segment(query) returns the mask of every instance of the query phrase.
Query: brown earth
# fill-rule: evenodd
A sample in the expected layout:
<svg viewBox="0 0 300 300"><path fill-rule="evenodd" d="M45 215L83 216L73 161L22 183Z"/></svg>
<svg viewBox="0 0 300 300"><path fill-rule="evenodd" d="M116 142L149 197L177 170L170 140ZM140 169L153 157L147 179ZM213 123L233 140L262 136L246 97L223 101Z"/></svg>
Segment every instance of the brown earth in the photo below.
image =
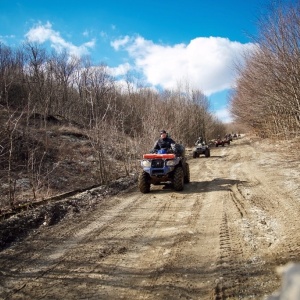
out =
<svg viewBox="0 0 300 300"><path fill-rule="evenodd" d="M0 299L204 299L264 299L280 287L281 282L275 267L300 260L300 189L299 141L292 143L279 142L270 144L245 137L224 147L212 148L210 158L189 159L191 181L181 193L163 186L152 186L150 194L141 194L138 190L134 179L120 186L127 189L113 196L114 187L101 187L75 195L57 203L48 204L48 208L39 208L2 221L3 242L0 254ZM14 234L20 234L19 240L10 243L6 233L10 227ZM16 223L22 228L17 232ZM115 191L120 189L117 183ZM43 209L49 213L42 213Z"/></svg>

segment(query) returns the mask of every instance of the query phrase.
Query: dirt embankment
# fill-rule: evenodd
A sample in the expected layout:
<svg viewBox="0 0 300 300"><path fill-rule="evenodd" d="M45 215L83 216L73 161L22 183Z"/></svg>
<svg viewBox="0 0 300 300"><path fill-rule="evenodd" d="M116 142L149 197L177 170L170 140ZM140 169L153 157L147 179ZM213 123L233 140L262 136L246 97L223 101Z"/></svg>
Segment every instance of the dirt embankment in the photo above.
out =
<svg viewBox="0 0 300 300"><path fill-rule="evenodd" d="M49 223L47 218L23 240L14 243L0 252L0 299L7 299L216 299L264 299L280 286L280 279L275 272L275 267L300 259L300 225L299 221L300 201L300 164L296 154L273 152L271 147L245 138L231 142L230 146L212 148L210 158L201 157L189 160L192 180L181 193L162 186L152 186L150 194L141 194L135 186L114 196L100 197L97 191L85 193L83 198L91 204L88 209L66 213L63 219L58 222ZM83 196L77 195L67 199L77 204Z"/></svg>

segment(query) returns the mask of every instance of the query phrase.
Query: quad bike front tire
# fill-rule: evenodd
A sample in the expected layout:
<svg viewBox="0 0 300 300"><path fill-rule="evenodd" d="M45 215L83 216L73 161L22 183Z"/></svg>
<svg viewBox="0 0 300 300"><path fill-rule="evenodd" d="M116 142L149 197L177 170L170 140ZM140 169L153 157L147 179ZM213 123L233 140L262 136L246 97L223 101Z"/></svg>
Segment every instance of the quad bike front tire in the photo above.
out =
<svg viewBox="0 0 300 300"><path fill-rule="evenodd" d="M197 152L195 151L193 151L193 158L197 158Z"/></svg>
<svg viewBox="0 0 300 300"><path fill-rule="evenodd" d="M143 171L139 174L138 181L138 185L140 192L145 193L149 193L150 191L150 178L149 174L144 171Z"/></svg>
<svg viewBox="0 0 300 300"><path fill-rule="evenodd" d="M186 164L184 178L184 183L190 183L190 170L189 165L187 162Z"/></svg>
<svg viewBox="0 0 300 300"><path fill-rule="evenodd" d="M182 167L177 167L174 172L173 182L173 186L175 191L182 191L184 187L184 172Z"/></svg>
<svg viewBox="0 0 300 300"><path fill-rule="evenodd" d="M206 149L205 152L205 157L210 157L210 149Z"/></svg>

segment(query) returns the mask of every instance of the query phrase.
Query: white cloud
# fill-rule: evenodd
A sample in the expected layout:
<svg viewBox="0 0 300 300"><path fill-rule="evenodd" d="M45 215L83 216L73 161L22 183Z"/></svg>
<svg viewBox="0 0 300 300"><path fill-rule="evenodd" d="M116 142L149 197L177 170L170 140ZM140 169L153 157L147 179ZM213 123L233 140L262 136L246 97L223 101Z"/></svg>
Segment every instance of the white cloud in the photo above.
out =
<svg viewBox="0 0 300 300"><path fill-rule="evenodd" d="M124 38L116 40L112 42L111 41L111 46L117 51L118 51L120 47L124 46L125 48L126 43L127 45L130 40L129 36L125 36Z"/></svg>
<svg viewBox="0 0 300 300"><path fill-rule="evenodd" d="M235 84L234 62L239 61L244 53L253 50L255 46L253 43L243 44L232 41L226 38L214 37L199 37L192 40L187 44L184 43L172 45L155 44L152 40L147 40L140 36L132 37L126 36L122 38L114 40L111 45L115 51L125 50L133 61L131 66L127 63L111 69L112 73L118 76L125 74L130 70L134 70L138 73L142 74L146 83L153 86L160 86L165 89L176 89L180 83L188 83L191 88L201 90L205 95L209 96L215 93L232 88ZM41 43L49 42L52 48L59 52L65 49L72 55L80 57L84 55L88 55L90 50L95 47L95 38L78 46L65 40L58 31L53 30L51 22L43 24L38 24L26 33L27 41ZM101 31L100 35L104 37L105 33ZM83 34L87 36L89 32L85 31Z"/></svg>
<svg viewBox="0 0 300 300"><path fill-rule="evenodd" d="M160 85L166 89L173 89L177 87L178 83L183 81L188 82L191 87L195 89L199 89L208 96L214 93L231 88L234 84L235 79L234 68L234 62L242 58L242 54L246 51L250 51L256 46L250 43L246 44L242 44L238 42L233 42L226 38L214 37L201 37L191 40L189 44L177 44L172 46L156 44L141 37L132 37L126 36L122 38L111 43L112 47L117 51L122 49L127 51L130 56L134 61L135 67L139 69L143 74L148 82L153 85Z"/></svg>
<svg viewBox="0 0 300 300"><path fill-rule="evenodd" d="M108 69L111 75L114 76L120 76L125 75L130 71L131 67L129 63L125 63L123 64L122 64L117 67L110 68L110 66Z"/></svg>
<svg viewBox="0 0 300 300"><path fill-rule="evenodd" d="M65 49L69 52L70 55L74 55L79 57L83 55L87 55L89 53L89 49L93 48L95 44L95 40L94 39L79 46L75 46L75 45L71 43L66 41L61 37L59 32L53 30L51 23L47 22L45 25L39 24L33 28L29 30L26 36L29 42L36 42L41 44L48 41L55 50L59 52Z"/></svg>

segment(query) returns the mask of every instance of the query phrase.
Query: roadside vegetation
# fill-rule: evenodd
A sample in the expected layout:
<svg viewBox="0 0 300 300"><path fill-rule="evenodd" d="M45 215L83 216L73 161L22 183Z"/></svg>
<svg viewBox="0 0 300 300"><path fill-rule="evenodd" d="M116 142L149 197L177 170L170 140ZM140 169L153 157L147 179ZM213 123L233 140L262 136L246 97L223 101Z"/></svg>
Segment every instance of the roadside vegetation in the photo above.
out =
<svg viewBox="0 0 300 300"><path fill-rule="evenodd" d="M245 54L245 64L236 66L239 76L234 92L231 96L230 103L231 112L235 117L236 121L245 125L260 137L267 137L279 139L288 139L299 137L300 133L300 24L300 4L298 0L294 5L286 4L274 5L269 8L269 14L261 17L258 23L259 27L259 35L253 39L257 46L255 52L250 54Z"/></svg>

